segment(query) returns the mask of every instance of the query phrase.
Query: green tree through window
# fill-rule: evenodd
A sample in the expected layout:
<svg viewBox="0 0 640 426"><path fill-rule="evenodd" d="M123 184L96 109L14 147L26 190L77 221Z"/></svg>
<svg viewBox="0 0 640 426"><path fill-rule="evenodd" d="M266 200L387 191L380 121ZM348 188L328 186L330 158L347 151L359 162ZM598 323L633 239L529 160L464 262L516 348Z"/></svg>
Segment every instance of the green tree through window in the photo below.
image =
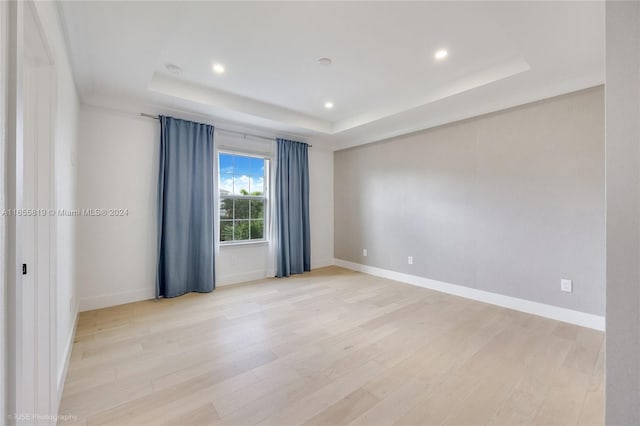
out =
<svg viewBox="0 0 640 426"><path fill-rule="evenodd" d="M219 153L220 232L220 242L227 242L257 240L265 240L265 208L266 202L265 191L266 173L268 161L263 158L229 153Z"/></svg>

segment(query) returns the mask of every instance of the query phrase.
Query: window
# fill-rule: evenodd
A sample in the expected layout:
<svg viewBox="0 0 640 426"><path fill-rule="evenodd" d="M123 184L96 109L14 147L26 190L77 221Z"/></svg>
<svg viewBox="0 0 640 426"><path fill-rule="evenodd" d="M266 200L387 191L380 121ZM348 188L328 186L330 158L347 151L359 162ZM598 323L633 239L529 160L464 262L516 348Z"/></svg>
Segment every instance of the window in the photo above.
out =
<svg viewBox="0 0 640 426"><path fill-rule="evenodd" d="M220 152L219 157L220 232L220 242L225 243L248 241L266 241L265 215L267 202L266 191L268 160L262 157Z"/></svg>

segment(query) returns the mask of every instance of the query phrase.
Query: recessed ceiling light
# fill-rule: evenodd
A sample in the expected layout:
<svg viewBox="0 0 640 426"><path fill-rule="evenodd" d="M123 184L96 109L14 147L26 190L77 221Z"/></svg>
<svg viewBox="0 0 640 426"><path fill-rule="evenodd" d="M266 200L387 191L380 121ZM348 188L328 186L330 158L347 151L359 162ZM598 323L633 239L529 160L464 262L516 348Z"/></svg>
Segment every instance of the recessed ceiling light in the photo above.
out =
<svg viewBox="0 0 640 426"><path fill-rule="evenodd" d="M316 60L320 65L324 66L328 66L332 64L332 62L331 58L326 57L322 57Z"/></svg>
<svg viewBox="0 0 640 426"><path fill-rule="evenodd" d="M174 64L166 64L165 67L168 72L174 75L179 75L182 73L182 69L178 66Z"/></svg>
<svg viewBox="0 0 640 426"><path fill-rule="evenodd" d="M218 63L214 63L216 64L213 64L213 71L217 74L223 74L225 71L225 69L223 65Z"/></svg>
<svg viewBox="0 0 640 426"><path fill-rule="evenodd" d="M440 60L441 60L447 57L448 55L448 53L446 49L441 49L435 52L435 59Z"/></svg>
<svg viewBox="0 0 640 426"><path fill-rule="evenodd" d="M326 109L332 109L334 105L332 102L325 102L325 104L324 105Z"/></svg>

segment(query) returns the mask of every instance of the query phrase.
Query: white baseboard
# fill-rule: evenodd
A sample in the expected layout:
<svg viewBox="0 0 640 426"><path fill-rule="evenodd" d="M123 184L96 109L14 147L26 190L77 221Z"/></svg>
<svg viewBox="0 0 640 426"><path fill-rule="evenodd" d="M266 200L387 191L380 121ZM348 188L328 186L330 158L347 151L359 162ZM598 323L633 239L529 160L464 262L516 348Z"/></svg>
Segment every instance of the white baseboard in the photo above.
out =
<svg viewBox="0 0 640 426"><path fill-rule="evenodd" d="M58 412L60 403L63 393L64 386L70 362L70 359L79 319L79 307L76 305L74 317L74 324L65 344L62 366L58 366L57 385L57 404L56 413Z"/></svg>
<svg viewBox="0 0 640 426"><path fill-rule="evenodd" d="M151 299L155 299L155 287L151 287L146 289L142 289L90 297L80 299L80 312L104 308ZM229 285L271 277L274 275L273 271L266 271L260 270L224 275L217 277L216 282L217 287Z"/></svg>
<svg viewBox="0 0 640 426"><path fill-rule="evenodd" d="M312 270L320 268L334 265L334 259L329 258L327 259L318 259L316 260L312 259L311 262L311 266Z"/></svg>
<svg viewBox="0 0 640 426"><path fill-rule="evenodd" d="M518 298L480 290L421 277L351 262L339 259L334 259L334 265L380 277L402 282L429 289L511 309L572 324L603 331L605 330L605 318L601 316Z"/></svg>
<svg viewBox="0 0 640 426"><path fill-rule="evenodd" d="M141 289L129 291L103 295L80 299L80 312L109 307L145 300L154 299L155 297L155 287L145 289Z"/></svg>
<svg viewBox="0 0 640 426"><path fill-rule="evenodd" d="M216 277L216 287L219 287L236 284L273 277L275 274L274 270L269 271L265 271L263 268L259 270L230 274L223 275Z"/></svg>
<svg viewBox="0 0 640 426"><path fill-rule="evenodd" d="M216 286L219 287L236 284L273 277L275 276L275 270L268 270L260 269L260 270L231 274L220 275L216 279ZM312 260L312 269L316 269L328 266L332 266L334 263L333 259Z"/></svg>

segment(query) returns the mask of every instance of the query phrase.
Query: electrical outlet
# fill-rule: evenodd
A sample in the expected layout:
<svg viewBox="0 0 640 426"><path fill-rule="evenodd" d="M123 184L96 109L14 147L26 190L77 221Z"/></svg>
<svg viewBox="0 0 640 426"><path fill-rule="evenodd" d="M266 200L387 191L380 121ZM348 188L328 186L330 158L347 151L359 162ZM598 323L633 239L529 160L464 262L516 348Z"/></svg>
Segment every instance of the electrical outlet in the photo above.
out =
<svg viewBox="0 0 640 426"><path fill-rule="evenodd" d="M366 257L367 257L368 254L367 249L363 249L363 256Z"/></svg>
<svg viewBox="0 0 640 426"><path fill-rule="evenodd" d="M411 265L413 264L413 256L408 256L408 264Z"/></svg>
<svg viewBox="0 0 640 426"><path fill-rule="evenodd" d="M572 280L566 279L561 279L561 291L563 292L567 292L571 293L573 289L572 288Z"/></svg>

